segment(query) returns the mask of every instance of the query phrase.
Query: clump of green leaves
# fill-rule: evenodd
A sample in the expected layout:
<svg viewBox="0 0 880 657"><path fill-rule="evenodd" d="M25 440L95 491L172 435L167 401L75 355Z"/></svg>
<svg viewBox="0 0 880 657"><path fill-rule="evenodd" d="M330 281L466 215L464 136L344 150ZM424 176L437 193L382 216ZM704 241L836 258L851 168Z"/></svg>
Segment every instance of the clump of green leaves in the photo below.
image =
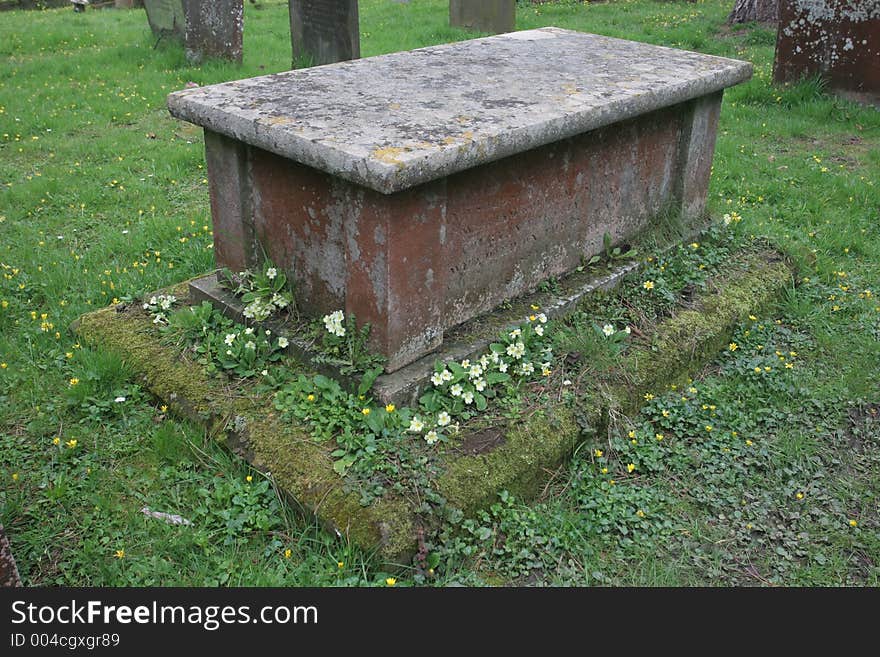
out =
<svg viewBox="0 0 880 657"><path fill-rule="evenodd" d="M287 287L288 280L285 274L270 261L266 260L261 269L255 272L248 269L236 274L225 268L221 270L220 281L226 287L241 297L245 307L243 312L244 316L256 322L261 322L277 312L293 307L293 294Z"/></svg>
<svg viewBox="0 0 880 657"><path fill-rule="evenodd" d="M269 364L280 360L288 343L285 337L274 337L271 331L242 326L225 317L208 302L204 302L200 305L186 308L172 314L168 319L167 333L191 344L191 349L196 355L197 361L205 366L209 372L223 372L243 378L248 378L265 373Z"/></svg>
<svg viewBox="0 0 880 657"><path fill-rule="evenodd" d="M321 320L323 327L316 322L312 328L321 352L313 359L319 363L325 363L338 367L341 374L348 375L368 372L385 363L385 357L370 352L368 345L371 328L369 322L358 328L355 314L344 315L341 309L324 316Z"/></svg>
<svg viewBox="0 0 880 657"><path fill-rule="evenodd" d="M281 527L281 509L276 495L268 479L255 480L251 474L243 480L237 478L223 477L213 479L210 486L205 486L198 489L200 501L194 510L194 515L199 524L205 525L223 535L225 544L229 545L253 532L267 532Z"/></svg>

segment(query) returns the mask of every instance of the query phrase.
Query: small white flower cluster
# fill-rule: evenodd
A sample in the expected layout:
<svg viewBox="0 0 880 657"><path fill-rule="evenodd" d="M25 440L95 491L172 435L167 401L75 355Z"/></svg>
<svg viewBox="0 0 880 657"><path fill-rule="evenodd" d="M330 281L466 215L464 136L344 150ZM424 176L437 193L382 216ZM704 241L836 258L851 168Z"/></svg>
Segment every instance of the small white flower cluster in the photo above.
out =
<svg viewBox="0 0 880 657"><path fill-rule="evenodd" d="M243 315L248 318L258 322L266 319L276 311L287 307L289 303L288 299L284 296L275 292L269 300L258 298L247 305L243 311ZM270 267L269 271L273 271Z"/></svg>
<svg viewBox="0 0 880 657"><path fill-rule="evenodd" d="M330 314L324 316L322 320L327 331L333 335L340 337L344 337L346 333L346 330L343 324L344 320L344 315L342 310L338 310Z"/></svg>
<svg viewBox="0 0 880 657"><path fill-rule="evenodd" d="M225 354L231 357L235 356L233 349L243 341L243 348L248 351L256 352L258 345L255 341L259 336L253 327L246 327L242 333L230 333L226 334L223 341L227 347ZM260 340L264 348L273 349L271 342L271 331L267 329L264 332L265 340ZM281 336L277 338L277 348L282 349L286 349L289 344L288 338Z"/></svg>
<svg viewBox="0 0 880 657"><path fill-rule="evenodd" d="M148 311L153 317L153 323L164 325L168 323L166 314L177 300L175 296L171 295L156 295L151 297L149 301L143 304L143 309Z"/></svg>

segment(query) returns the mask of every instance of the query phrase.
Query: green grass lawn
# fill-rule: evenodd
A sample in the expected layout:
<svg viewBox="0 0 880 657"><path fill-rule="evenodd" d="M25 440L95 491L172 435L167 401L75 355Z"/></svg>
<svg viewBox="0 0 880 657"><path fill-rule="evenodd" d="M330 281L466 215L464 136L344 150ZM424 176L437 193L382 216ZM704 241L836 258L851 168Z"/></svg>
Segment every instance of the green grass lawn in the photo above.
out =
<svg viewBox="0 0 880 657"><path fill-rule="evenodd" d="M762 236L789 253L800 269L789 293L772 314L747 321L725 352L690 385L656 391L636 418L621 418L600 442L586 445L555 474L540 500L530 506L508 496L485 513L431 540L439 562L431 577L404 568L386 572L372 556L296 516L264 477L221 449L197 427L175 419L135 381L117 356L80 347L67 326L82 313L189 278L212 268L211 228L201 131L169 118L164 98L190 81L205 84L281 71L290 66L287 1L264 0L257 7L246 3L244 65L187 65L181 48L154 40L142 11L16 11L0 13L0 523L6 525L24 581L32 585L385 585L389 575L405 583L694 584L880 585L880 112L836 99L812 81L781 90L770 83L775 33L756 24L731 30L723 23L733 0L518 4L517 28L554 25L750 60L756 76L725 96L710 193L712 215L731 215L745 237ZM367 56L471 37L448 27L446 0L360 1L362 55ZM192 527L170 525L140 513L143 507L187 517ZM633 458L632 440L664 446ZM763 377L767 368L785 370L785 377Z"/></svg>

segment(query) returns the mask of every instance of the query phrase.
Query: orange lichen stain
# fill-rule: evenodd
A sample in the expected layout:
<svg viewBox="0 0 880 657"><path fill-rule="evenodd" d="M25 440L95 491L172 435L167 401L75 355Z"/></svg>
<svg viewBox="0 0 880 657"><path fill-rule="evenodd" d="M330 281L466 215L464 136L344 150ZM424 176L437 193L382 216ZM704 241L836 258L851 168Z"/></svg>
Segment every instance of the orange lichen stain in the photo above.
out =
<svg viewBox="0 0 880 657"><path fill-rule="evenodd" d="M371 153L373 158L385 163L399 166L403 166L403 164L400 160L400 156L408 149L396 147L375 148Z"/></svg>
<svg viewBox="0 0 880 657"><path fill-rule="evenodd" d="M294 123L295 119L285 116L276 116L268 119L264 122L273 125L282 125Z"/></svg>

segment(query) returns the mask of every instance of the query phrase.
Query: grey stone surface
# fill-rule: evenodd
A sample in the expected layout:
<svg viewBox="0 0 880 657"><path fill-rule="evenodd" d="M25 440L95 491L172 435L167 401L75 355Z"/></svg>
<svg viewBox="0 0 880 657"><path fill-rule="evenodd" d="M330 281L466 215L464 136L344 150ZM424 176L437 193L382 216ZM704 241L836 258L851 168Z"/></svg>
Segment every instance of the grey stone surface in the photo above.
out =
<svg viewBox="0 0 880 657"><path fill-rule="evenodd" d="M198 63L207 58L217 57L231 60L240 63L242 59L243 0L143 0L151 30L158 36L170 36L183 43L187 59L191 62Z"/></svg>
<svg viewBox="0 0 880 657"><path fill-rule="evenodd" d="M516 0L450 0L449 7L450 25L494 34L512 32L515 28Z"/></svg>
<svg viewBox="0 0 880 657"><path fill-rule="evenodd" d="M172 34L183 41L186 23L183 0L143 0L149 24L153 32L157 36Z"/></svg>
<svg viewBox="0 0 880 657"><path fill-rule="evenodd" d="M289 0L289 11L291 27L291 37L294 66L305 61L313 65L321 65L360 58L358 0Z"/></svg>
<svg viewBox="0 0 880 657"><path fill-rule="evenodd" d="M243 20L243 0L184 0L186 23L186 30L184 43L187 60L197 64L207 58L224 58L238 63L242 62Z"/></svg>
<svg viewBox="0 0 880 657"><path fill-rule="evenodd" d="M175 92L168 97L168 108L174 116L386 194L394 192L657 109L715 92L750 78L753 68L748 62L549 27L225 83Z"/></svg>

